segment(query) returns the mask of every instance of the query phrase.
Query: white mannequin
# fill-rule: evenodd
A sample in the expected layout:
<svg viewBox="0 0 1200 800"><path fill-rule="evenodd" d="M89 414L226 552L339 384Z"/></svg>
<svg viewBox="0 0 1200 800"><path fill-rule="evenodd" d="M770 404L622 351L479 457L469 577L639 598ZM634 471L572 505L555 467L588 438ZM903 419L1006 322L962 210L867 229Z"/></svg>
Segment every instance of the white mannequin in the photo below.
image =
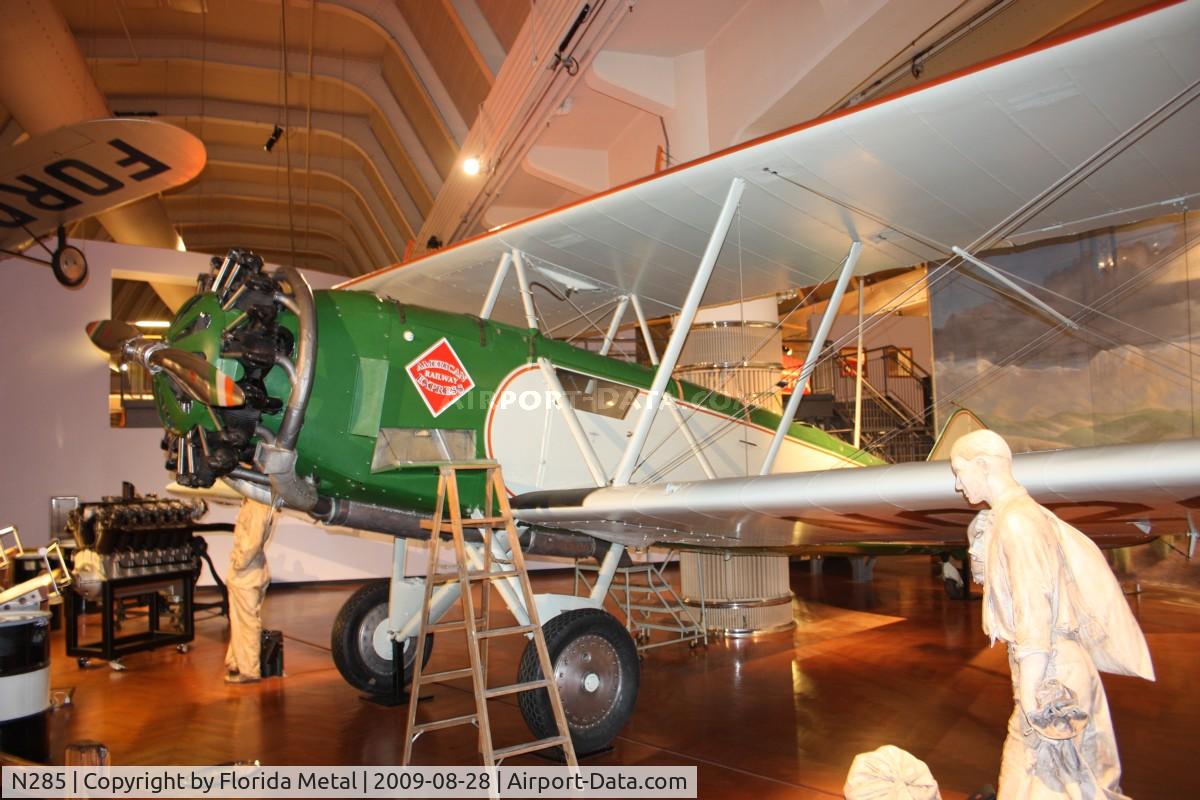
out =
<svg viewBox="0 0 1200 800"><path fill-rule="evenodd" d="M225 681L229 683L245 683L258 681L261 676L260 654L262 626L260 612L270 578L265 553L274 525L276 515L272 507L244 498L236 520L234 534L234 545L230 555L231 569L226 581L229 595L230 629L230 641L225 660L226 674Z"/></svg>
<svg viewBox="0 0 1200 800"><path fill-rule="evenodd" d="M1121 798L1120 765L1112 722L1098 669L1154 679L1148 649L1113 574L1094 542L1034 501L1012 475L1012 454L1002 437L984 429L962 437L952 448L951 461L957 488L971 503L985 503L992 510L980 512L969 528L973 577L984 586L983 628L991 638L1006 641L1013 680L1015 706L1003 751L998 800L1034 798Z"/></svg>
<svg viewBox="0 0 1200 800"><path fill-rule="evenodd" d="M891 745L885 745L871 752L858 754L853 761L843 788L845 800L941 800L940 790L927 765L906 751Z"/></svg>

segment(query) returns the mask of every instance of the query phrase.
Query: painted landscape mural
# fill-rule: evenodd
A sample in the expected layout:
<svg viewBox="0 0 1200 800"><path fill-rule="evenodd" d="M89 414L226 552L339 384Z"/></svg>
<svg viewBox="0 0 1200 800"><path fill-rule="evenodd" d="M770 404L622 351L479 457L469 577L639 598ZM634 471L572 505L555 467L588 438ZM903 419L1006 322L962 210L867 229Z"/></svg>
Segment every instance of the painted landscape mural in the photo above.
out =
<svg viewBox="0 0 1200 800"><path fill-rule="evenodd" d="M1197 346L1200 320L1200 218L1195 212L1177 214L1052 241L989 253L984 257L1061 313L1079 322L1080 330L1069 330L1048 314L1012 298L1010 292L958 273L934 285L930 293L938 419L944 421L956 407L968 407L1021 451L1190 437L1198 435Z"/></svg>

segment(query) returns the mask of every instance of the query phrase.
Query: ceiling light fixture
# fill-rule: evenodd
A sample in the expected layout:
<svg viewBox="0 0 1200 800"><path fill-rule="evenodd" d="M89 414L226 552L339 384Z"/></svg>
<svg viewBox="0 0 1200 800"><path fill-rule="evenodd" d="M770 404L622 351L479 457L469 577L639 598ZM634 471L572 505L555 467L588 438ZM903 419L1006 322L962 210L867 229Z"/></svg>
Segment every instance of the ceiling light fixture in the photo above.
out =
<svg viewBox="0 0 1200 800"><path fill-rule="evenodd" d="M277 123L274 127L272 132L264 144L264 150L270 153L283 134L283 130Z"/></svg>
<svg viewBox="0 0 1200 800"><path fill-rule="evenodd" d="M170 327L170 322L159 320L142 320L134 323L137 327L159 329L165 329Z"/></svg>
<svg viewBox="0 0 1200 800"><path fill-rule="evenodd" d="M481 169L481 164L479 158L474 156L472 156L463 161L462 168L466 175L473 176L478 175Z"/></svg>

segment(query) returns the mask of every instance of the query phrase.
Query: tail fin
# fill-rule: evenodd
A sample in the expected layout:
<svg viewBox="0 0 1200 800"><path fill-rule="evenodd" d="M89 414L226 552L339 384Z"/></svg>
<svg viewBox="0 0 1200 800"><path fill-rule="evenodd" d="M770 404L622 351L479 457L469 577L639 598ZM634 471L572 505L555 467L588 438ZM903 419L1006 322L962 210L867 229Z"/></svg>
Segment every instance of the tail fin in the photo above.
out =
<svg viewBox="0 0 1200 800"><path fill-rule="evenodd" d="M948 461L950 457L950 451L956 441L966 434L974 431L989 428L974 413L964 408L959 408L947 420L938 436L926 461Z"/></svg>

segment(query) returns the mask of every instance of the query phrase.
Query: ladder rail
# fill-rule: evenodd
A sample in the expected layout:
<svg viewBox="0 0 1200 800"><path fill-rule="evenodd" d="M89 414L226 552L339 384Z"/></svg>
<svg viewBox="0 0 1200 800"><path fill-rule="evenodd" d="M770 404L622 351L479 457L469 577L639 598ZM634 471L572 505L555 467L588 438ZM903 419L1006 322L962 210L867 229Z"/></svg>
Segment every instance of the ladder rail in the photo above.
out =
<svg viewBox="0 0 1200 800"><path fill-rule="evenodd" d="M416 714L422 675L422 663L424 659L429 622L428 615L432 600L434 582L432 578L437 569L441 536L437 533L441 526L446 477L444 473L439 472L437 488L437 504L434 510L428 555L427 574L424 589L424 595L417 638L412 685L408 707L406 732L401 764L406 766L410 764L412 747L415 738L413 734L416 723ZM401 665L393 665L396 670ZM462 589L470 588L463 585Z"/></svg>
<svg viewBox="0 0 1200 800"><path fill-rule="evenodd" d="M455 552L460 582L462 587L461 597L466 630L473 688L476 700L479 743L485 765L493 766L495 762L487 704L485 679L482 671L473 594L468 573L470 572L465 546L457 479L452 467L441 467L440 472L445 477ZM485 598L490 594L490 582L485 578L480 592ZM490 535L490 527L485 535L485 541ZM490 563L485 554L485 564ZM486 616L483 622L487 626Z"/></svg>
<svg viewBox="0 0 1200 800"><path fill-rule="evenodd" d="M526 564L516 531L511 509L500 472L496 471L490 478L496 489L495 495L502 516L506 521L505 525L510 545L510 558L522 577L520 581L531 625L535 626L534 642L543 676L547 682L547 691L559 734L565 740L562 746L565 759L570 767L577 768L578 764L558 689L554 670L545 641L529 578Z"/></svg>
<svg viewBox="0 0 1200 800"><path fill-rule="evenodd" d="M492 572L493 564L493 550L495 529L489 526L483 530L483 572L488 573ZM490 616L491 580L486 580L481 589L481 611L484 622L484 627L490 629ZM484 637L479 643L481 669L484 676L488 674L489 653L491 637ZM491 475L490 470L486 475L488 479L485 483L485 499L483 509L484 515L491 515L493 510L493 483L490 479ZM485 679L484 692L487 688Z"/></svg>

